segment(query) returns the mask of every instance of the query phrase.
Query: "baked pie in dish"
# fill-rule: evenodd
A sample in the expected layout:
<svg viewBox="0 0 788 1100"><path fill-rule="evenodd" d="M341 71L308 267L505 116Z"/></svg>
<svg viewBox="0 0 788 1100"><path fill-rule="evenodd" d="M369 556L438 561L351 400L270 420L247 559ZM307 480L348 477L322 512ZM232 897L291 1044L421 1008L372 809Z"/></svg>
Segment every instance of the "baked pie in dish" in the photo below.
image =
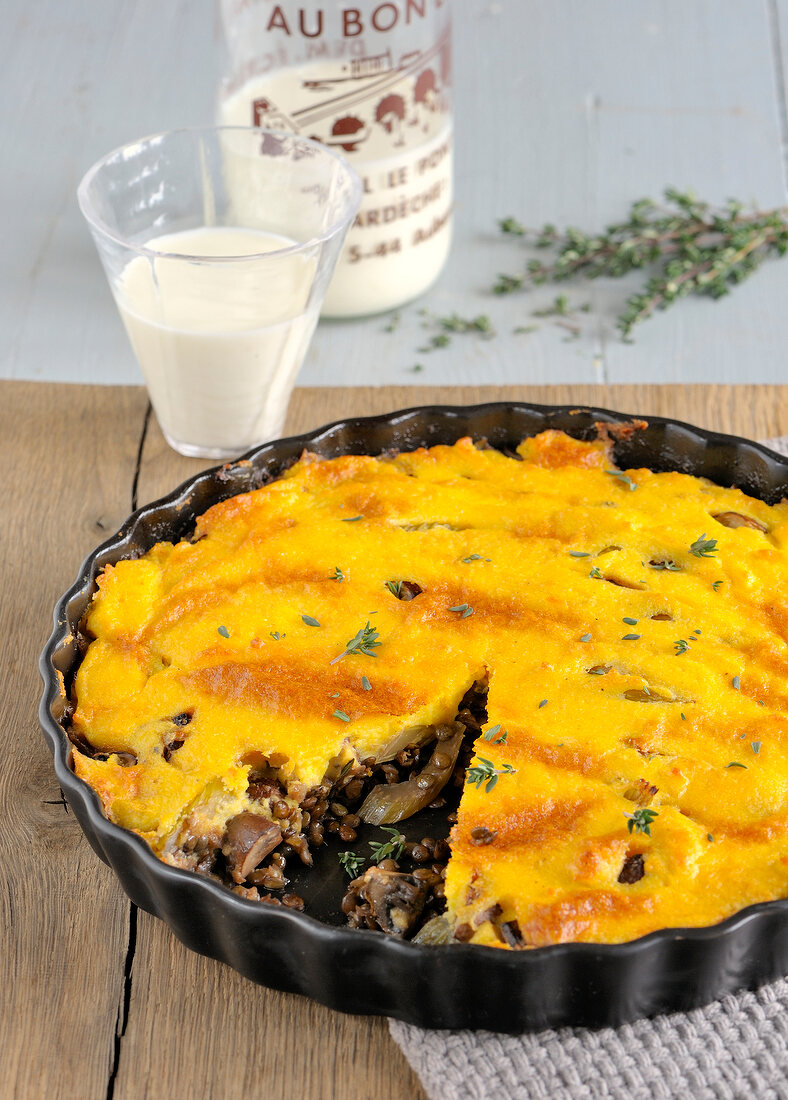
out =
<svg viewBox="0 0 788 1100"><path fill-rule="evenodd" d="M273 481L211 505L188 536L105 566L80 624L84 652L69 691L73 771L97 793L108 819L143 838L160 860L222 883L247 900L303 908L291 882L294 867L340 861L348 873L346 894L335 898L351 924L423 943L469 943L511 951L579 941L617 945L665 928L711 926L749 906L788 895L788 503L769 503L691 473L613 462L614 435L629 437L647 427L636 422L579 439L549 427L509 451L467 437L427 447L329 457L308 451ZM446 813L450 834L407 841L398 826L426 808Z"/></svg>

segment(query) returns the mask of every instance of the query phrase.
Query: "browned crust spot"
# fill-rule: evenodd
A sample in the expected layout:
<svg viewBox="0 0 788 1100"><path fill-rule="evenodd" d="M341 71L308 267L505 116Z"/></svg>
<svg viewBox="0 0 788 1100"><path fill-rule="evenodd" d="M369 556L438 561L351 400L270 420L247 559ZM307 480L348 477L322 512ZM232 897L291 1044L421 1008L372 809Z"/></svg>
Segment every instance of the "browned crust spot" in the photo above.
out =
<svg viewBox="0 0 788 1100"><path fill-rule="evenodd" d="M349 659L334 666L307 665L303 663L270 660L252 664L233 661L179 674L177 679L187 691L196 691L227 704L241 705L290 718L310 718L323 713L328 718L333 708L332 692L341 691L344 710L353 720L371 714L406 715L426 704L426 697L403 683L375 678L372 691L363 691L359 667Z"/></svg>

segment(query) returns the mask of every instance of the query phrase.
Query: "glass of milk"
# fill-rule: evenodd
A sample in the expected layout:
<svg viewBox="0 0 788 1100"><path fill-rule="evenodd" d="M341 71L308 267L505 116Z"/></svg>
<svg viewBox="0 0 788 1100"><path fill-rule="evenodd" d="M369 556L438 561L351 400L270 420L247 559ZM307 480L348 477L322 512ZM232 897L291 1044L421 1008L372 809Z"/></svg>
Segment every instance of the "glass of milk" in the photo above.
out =
<svg viewBox="0 0 788 1100"><path fill-rule="evenodd" d="M173 131L149 137L109 153L88 171L77 190L81 210L87 219L165 438L176 451L192 457L229 458L281 434L290 394L312 335L345 235L359 208L363 184L341 156L313 141L283 132L244 127L210 127Z"/></svg>

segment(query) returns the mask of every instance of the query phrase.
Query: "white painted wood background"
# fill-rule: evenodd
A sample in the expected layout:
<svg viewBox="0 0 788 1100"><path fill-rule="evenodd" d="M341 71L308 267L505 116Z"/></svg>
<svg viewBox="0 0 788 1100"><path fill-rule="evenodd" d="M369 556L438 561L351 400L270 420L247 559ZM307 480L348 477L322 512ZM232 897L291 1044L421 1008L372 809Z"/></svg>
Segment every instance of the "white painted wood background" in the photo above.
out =
<svg viewBox="0 0 788 1100"><path fill-rule="evenodd" d="M577 341L549 323L527 336L511 332L556 295L552 287L500 299L488 292L497 274L522 266L518 243L498 237L494 220L511 213L532 226L548 221L595 229L623 215L630 201L673 184L718 202L732 195L767 205L785 204L788 130L784 68L788 63L788 0L455 0L456 234L450 264L434 290L405 311L396 333L384 333L385 319L320 324L299 381L304 384L627 382L783 382L788 380L788 260L771 263L724 301L687 300L637 330L634 347L618 341L613 319L629 288L616 281L570 291L574 302L592 302ZM132 384L141 380L74 196L83 170L110 148L154 130L212 121L222 57L218 20L211 0L3 0L0 39L0 205L3 227L0 255L0 377ZM415 350L425 342L420 307L437 313L490 314L497 337L456 336L449 347L426 355Z"/></svg>

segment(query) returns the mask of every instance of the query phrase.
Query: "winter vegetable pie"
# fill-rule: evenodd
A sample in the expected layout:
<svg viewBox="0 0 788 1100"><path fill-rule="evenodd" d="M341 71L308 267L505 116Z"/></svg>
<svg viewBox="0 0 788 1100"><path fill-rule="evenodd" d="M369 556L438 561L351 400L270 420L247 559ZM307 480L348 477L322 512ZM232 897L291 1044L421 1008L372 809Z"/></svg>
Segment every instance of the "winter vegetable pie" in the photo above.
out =
<svg viewBox="0 0 788 1100"><path fill-rule="evenodd" d="M384 456L304 457L278 481L215 505L197 521L195 536L105 569L83 625L89 644L76 678L72 736L74 770L96 790L110 819L142 836L163 861L221 879L242 896L301 907L287 887L293 861L341 860L351 879L342 907L351 923L429 942L454 940L515 948L578 940L621 943L662 927L710 925L750 904L788 895L788 502L773 506L691 475L615 469L606 437L587 444L548 430L507 455L470 442ZM445 805L454 823L449 839L406 843L396 825L425 807Z"/></svg>

